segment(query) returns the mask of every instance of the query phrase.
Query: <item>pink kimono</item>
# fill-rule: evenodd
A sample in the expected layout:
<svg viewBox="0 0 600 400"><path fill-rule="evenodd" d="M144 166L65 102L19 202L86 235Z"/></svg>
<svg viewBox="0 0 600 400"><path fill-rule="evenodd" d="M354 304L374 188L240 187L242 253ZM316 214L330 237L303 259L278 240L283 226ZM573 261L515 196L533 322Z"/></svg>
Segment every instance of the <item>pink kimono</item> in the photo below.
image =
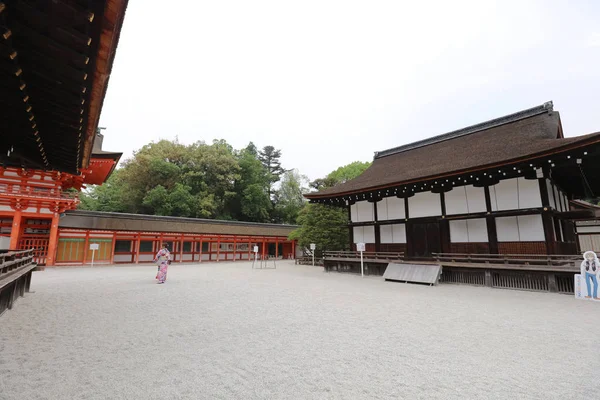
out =
<svg viewBox="0 0 600 400"><path fill-rule="evenodd" d="M159 269L156 278L158 281L158 283L163 283L166 281L168 266L169 266L170 252L166 248L162 248L156 255L155 260L159 262Z"/></svg>

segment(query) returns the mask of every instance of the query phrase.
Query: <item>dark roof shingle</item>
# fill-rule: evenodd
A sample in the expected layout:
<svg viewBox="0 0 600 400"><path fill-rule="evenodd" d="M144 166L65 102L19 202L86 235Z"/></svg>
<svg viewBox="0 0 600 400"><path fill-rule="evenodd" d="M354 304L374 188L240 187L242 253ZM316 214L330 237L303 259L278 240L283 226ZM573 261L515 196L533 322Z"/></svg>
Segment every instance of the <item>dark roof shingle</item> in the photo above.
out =
<svg viewBox="0 0 600 400"><path fill-rule="evenodd" d="M523 118L519 117L500 125L496 124L487 129L477 130L449 138L444 135L434 138L429 144L425 141L415 142L416 146L409 145L377 153L372 165L359 177L339 185L306 195L308 199L348 194L449 175L466 171L478 169L528 158L582 142L600 140L600 133L570 138L559 138L560 116L550 107L542 112Z"/></svg>

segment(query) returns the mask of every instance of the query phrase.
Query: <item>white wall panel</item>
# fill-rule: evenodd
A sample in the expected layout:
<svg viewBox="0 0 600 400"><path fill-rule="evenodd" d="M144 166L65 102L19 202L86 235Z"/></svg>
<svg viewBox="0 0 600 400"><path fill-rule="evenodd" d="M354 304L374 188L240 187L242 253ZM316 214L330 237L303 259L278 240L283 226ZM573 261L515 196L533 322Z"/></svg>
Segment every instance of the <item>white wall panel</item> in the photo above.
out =
<svg viewBox="0 0 600 400"><path fill-rule="evenodd" d="M441 215L441 204L440 195L435 193L427 192L417 193L412 197L408 198L409 204L409 218L416 218L433 216L437 216Z"/></svg>
<svg viewBox="0 0 600 400"><path fill-rule="evenodd" d="M358 222L358 215L357 208L357 204L355 203L350 206L351 216L351 221L354 222Z"/></svg>
<svg viewBox="0 0 600 400"><path fill-rule="evenodd" d="M405 224L396 224L392 225L394 243L406 243L406 231Z"/></svg>
<svg viewBox="0 0 600 400"><path fill-rule="evenodd" d="M115 254L114 257L114 261L117 262L132 262L132 256L129 254ZM88 262L91 262L91 254L88 256L89 258Z"/></svg>
<svg viewBox="0 0 600 400"><path fill-rule="evenodd" d="M452 243L477 243L488 242L487 225L486 220L482 218L483 219L455 220L450 221L450 237Z"/></svg>
<svg viewBox="0 0 600 400"><path fill-rule="evenodd" d="M484 188L480 187L475 187L471 185L466 185L465 189L467 196L467 201L468 205L469 213L486 212L487 208L485 198L485 192Z"/></svg>
<svg viewBox="0 0 600 400"><path fill-rule="evenodd" d="M374 226L365 226L364 229L363 234L364 232L364 243L375 243L375 235Z"/></svg>
<svg viewBox="0 0 600 400"><path fill-rule="evenodd" d="M518 179L518 191L519 207L520 209L533 208L537 208L542 207L541 193L538 180L528 180L522 177Z"/></svg>
<svg viewBox="0 0 600 400"><path fill-rule="evenodd" d="M139 262L142 262L151 261L154 259L154 255L152 254L140 254L139 257ZM90 259L91 261L91 258Z"/></svg>
<svg viewBox="0 0 600 400"><path fill-rule="evenodd" d="M526 216L517 216L518 220L520 241L524 242L529 241L545 241L545 237L541 215L528 215Z"/></svg>
<svg viewBox="0 0 600 400"><path fill-rule="evenodd" d="M354 243L364 243L364 227L360 226L361 227L353 227L353 239Z"/></svg>
<svg viewBox="0 0 600 400"><path fill-rule="evenodd" d="M481 219L471 219L467 220L467 225L469 237L469 242L481 243L482 242L488 242L488 238L487 225L486 219L482 218Z"/></svg>
<svg viewBox="0 0 600 400"><path fill-rule="evenodd" d="M497 237L499 242L512 242L519 241L519 233L517 221L517 217L497 217L496 220Z"/></svg>
<svg viewBox="0 0 600 400"><path fill-rule="evenodd" d="M406 243L406 239L405 224L395 224L391 225L380 225L380 235L381 243L389 244L396 243Z"/></svg>
<svg viewBox="0 0 600 400"><path fill-rule="evenodd" d="M366 201L361 201L356 203L357 209L357 222L370 222L374 220L373 209L373 203Z"/></svg>
<svg viewBox="0 0 600 400"><path fill-rule="evenodd" d="M495 186L491 186L489 187L491 206L491 211L498 211L498 205L496 199L496 190Z"/></svg>
<svg viewBox="0 0 600 400"><path fill-rule="evenodd" d="M465 214L469 213L467 198L467 193L465 187L461 186L462 187L456 187L452 190L444 193L445 199L446 211L446 215Z"/></svg>
<svg viewBox="0 0 600 400"><path fill-rule="evenodd" d="M600 226L579 226L576 228L577 232L578 233L600 233Z"/></svg>
<svg viewBox="0 0 600 400"><path fill-rule="evenodd" d="M548 180L546 177L546 186L549 199L549 206L554 209L558 209L554 200L553 191L552 187L553 187L552 183L549 178Z"/></svg>
<svg viewBox="0 0 600 400"><path fill-rule="evenodd" d="M449 222L450 230L450 238L452 243L465 243L469 242L468 232L467 227L467 220L453 220Z"/></svg>
<svg viewBox="0 0 600 400"><path fill-rule="evenodd" d="M405 212L405 203L403 198L389 197L387 200L387 205L388 219L392 220L397 219L406 219Z"/></svg>
<svg viewBox="0 0 600 400"><path fill-rule="evenodd" d="M563 192L563 200L565 205L565 209L566 211L570 211L570 206L569 201L566 195Z"/></svg>
<svg viewBox="0 0 600 400"><path fill-rule="evenodd" d="M363 226L359 227L353 227L354 239L353 237L354 243L375 243L374 226Z"/></svg>
<svg viewBox="0 0 600 400"><path fill-rule="evenodd" d="M380 237L381 243L390 244L388 243L393 243L392 225L381 225L380 228Z"/></svg>
<svg viewBox="0 0 600 400"><path fill-rule="evenodd" d="M384 221L389 219L388 216L388 203L387 205L388 199L384 198L376 203L375 202L377 209L377 220L380 221Z"/></svg>
<svg viewBox="0 0 600 400"><path fill-rule="evenodd" d="M511 210L518 209L519 205L518 200L518 180L516 178L503 180L498 183L494 185L495 189L495 194L498 210Z"/></svg>
<svg viewBox="0 0 600 400"><path fill-rule="evenodd" d="M559 195L557 187L554 185L553 184L553 188L554 200L556 205L556 209L560 211L564 211L562 209L562 205L559 198Z"/></svg>

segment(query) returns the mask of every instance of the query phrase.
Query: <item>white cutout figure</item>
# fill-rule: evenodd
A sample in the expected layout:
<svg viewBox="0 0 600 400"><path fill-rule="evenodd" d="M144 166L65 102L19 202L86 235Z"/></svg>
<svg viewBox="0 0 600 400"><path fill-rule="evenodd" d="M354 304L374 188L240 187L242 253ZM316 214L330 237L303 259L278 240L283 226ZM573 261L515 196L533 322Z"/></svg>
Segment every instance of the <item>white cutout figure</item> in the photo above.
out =
<svg viewBox="0 0 600 400"><path fill-rule="evenodd" d="M598 281L600 278L600 262L597 257L596 253L592 251L586 251L583 256L584 260L581 264L581 276L585 281L587 288L587 296L584 298L592 298L596 300L600 300L598 297Z"/></svg>

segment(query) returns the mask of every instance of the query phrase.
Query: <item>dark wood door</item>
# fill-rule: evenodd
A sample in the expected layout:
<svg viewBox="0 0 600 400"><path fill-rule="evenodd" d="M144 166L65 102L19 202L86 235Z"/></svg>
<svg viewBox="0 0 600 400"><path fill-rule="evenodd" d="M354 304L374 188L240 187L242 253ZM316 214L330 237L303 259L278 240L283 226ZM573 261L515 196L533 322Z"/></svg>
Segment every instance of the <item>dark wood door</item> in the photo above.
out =
<svg viewBox="0 0 600 400"><path fill-rule="evenodd" d="M441 251L440 227L438 222L431 222L427 223L413 223L406 241L410 242L408 248L410 249L409 256L414 257L431 257L432 253L437 253Z"/></svg>

